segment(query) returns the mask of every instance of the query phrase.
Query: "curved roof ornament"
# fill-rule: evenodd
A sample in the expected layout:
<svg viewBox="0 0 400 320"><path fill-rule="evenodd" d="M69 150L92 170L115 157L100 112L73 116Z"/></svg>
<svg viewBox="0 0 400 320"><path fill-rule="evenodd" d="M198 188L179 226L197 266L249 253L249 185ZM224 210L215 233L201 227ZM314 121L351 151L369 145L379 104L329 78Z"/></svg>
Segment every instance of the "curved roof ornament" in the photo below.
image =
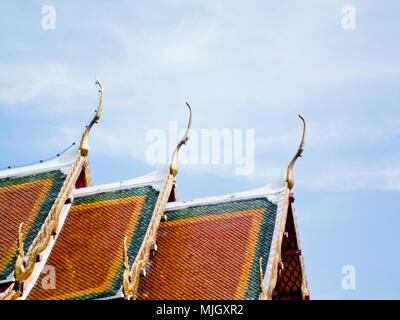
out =
<svg viewBox="0 0 400 320"><path fill-rule="evenodd" d="M131 281L130 271L128 257L127 241L127 237L124 238L123 251L123 262L124 266L123 281L123 286L125 295L129 298L133 297L134 288L132 288Z"/></svg>
<svg viewBox="0 0 400 320"><path fill-rule="evenodd" d="M32 263L27 266L25 266L24 259L25 261L25 257L23 245L23 232L22 230L24 223L19 224L17 243L18 241L17 248L17 258L15 262L15 269L14 271L15 275L14 275L16 280L21 282L25 280L30 276L33 271L35 265L36 264ZM38 249L37 251L36 249L33 256L36 257L38 253Z"/></svg>
<svg viewBox="0 0 400 320"><path fill-rule="evenodd" d="M101 81L97 80L96 83L99 87L99 92L101 93L100 98L99 105L97 109L96 113L94 117L87 127L83 135L81 140L80 147L81 155L83 156L87 156L89 151L89 146L88 139L90 131L93 125L99 121L101 114L103 98L103 87L100 82Z"/></svg>
<svg viewBox="0 0 400 320"><path fill-rule="evenodd" d="M301 115L298 115L299 117L303 122L303 133L301 142L299 147L295 155L289 165L287 169L286 181L287 183L288 189L290 190L292 189L294 185L294 181L293 168L296 161L301 156L304 149L305 138L306 130L306 123L304 119Z"/></svg>
<svg viewBox="0 0 400 320"><path fill-rule="evenodd" d="M188 125L186 132L184 136L180 142L178 144L172 156L171 161L170 168L169 172L175 177L177 175L178 171L178 154L180 149L183 144L186 144L189 138L189 133L191 128L192 116L192 109L190 105L186 101L186 105L188 106L190 113Z"/></svg>

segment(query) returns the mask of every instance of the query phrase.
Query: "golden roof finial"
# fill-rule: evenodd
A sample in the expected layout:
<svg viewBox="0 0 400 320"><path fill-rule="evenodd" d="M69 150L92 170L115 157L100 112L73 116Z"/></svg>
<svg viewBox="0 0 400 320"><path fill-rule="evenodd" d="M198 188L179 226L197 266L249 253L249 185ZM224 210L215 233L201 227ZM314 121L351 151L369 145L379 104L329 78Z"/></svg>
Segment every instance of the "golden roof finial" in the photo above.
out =
<svg viewBox="0 0 400 320"><path fill-rule="evenodd" d="M289 165L287 169L286 181L287 183L288 189L290 190L292 189L294 185L294 181L293 168L296 161L301 156L304 149L305 138L306 128L306 123L304 119L301 115L298 115L303 122L303 133L301 142L299 147L295 155Z"/></svg>
<svg viewBox="0 0 400 320"><path fill-rule="evenodd" d="M90 123L87 127L82 137L80 145L81 155L83 156L87 156L88 154L89 148L88 137L91 129L93 125L99 121L101 113L102 108L103 96L103 87L99 81L98 79L96 82L100 89L99 92L101 93L100 98L99 105L97 109L96 114Z"/></svg>
<svg viewBox="0 0 400 320"><path fill-rule="evenodd" d="M188 125L186 132L184 136L175 149L171 159L170 170L170 175L171 173L174 177L177 175L178 171L178 154L179 150L183 144L186 144L189 138L189 134L191 126L192 118L192 109L190 105L186 102L187 107L188 106L190 113Z"/></svg>

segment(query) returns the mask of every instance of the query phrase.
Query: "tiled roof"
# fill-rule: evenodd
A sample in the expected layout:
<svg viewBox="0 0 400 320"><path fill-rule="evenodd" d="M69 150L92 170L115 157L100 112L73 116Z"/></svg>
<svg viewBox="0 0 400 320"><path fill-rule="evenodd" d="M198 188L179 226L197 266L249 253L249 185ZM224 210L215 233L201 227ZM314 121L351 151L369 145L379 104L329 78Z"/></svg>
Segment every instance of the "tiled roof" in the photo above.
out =
<svg viewBox="0 0 400 320"><path fill-rule="evenodd" d="M282 261L284 267L280 272L273 295L273 299L279 299L282 297L302 298L303 291L308 292L306 280L301 265L301 255L287 255L283 254L281 262ZM288 213L285 225L285 232L288 236L283 238L281 246L281 252L298 250L300 249L298 235L296 230L293 210L293 205L289 205Z"/></svg>
<svg viewBox="0 0 400 320"><path fill-rule="evenodd" d="M9 177L0 180L0 280L4 280L11 274L14 269L14 265L17 254L17 237L19 225L23 222L24 247L25 253L39 231L51 208L58 195L66 177L60 170L53 170L53 171L19 177Z"/></svg>
<svg viewBox="0 0 400 320"><path fill-rule="evenodd" d="M127 236L129 245L128 252L129 263L132 264L139 250L152 217L159 192L150 186L143 186L128 189L92 194L75 199L48 259L46 265L55 267L56 289L44 289L41 284L46 274L42 273L28 296L28 299L95 299L115 296L122 287L123 263L123 240Z"/></svg>
<svg viewBox="0 0 400 320"><path fill-rule="evenodd" d="M168 220L161 223L158 233L157 242L158 250L150 262L146 277L140 280L137 299L258 299L260 292L259 258L263 257L263 270L265 270L268 262L278 209L278 205L262 197L245 200L231 200L220 203L192 206L166 212Z"/></svg>

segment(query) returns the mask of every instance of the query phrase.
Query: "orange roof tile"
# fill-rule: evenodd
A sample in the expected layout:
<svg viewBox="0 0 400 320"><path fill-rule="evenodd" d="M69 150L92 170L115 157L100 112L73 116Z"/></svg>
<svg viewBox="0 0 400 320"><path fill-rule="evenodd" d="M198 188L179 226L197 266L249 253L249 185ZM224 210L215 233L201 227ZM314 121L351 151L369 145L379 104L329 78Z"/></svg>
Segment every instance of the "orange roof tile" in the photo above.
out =
<svg viewBox="0 0 400 320"><path fill-rule="evenodd" d="M29 294L28 299L93 299L114 296L122 286L123 260L123 241L126 236L130 244L128 251L130 263L134 260L141 245L151 219L158 196L158 192L148 186L131 189L92 195L76 199L71 207L60 233L48 259L46 265L54 267L55 273L56 289L46 289L42 284L47 274L41 274L35 285Z"/></svg>
<svg viewBox="0 0 400 320"><path fill-rule="evenodd" d="M23 222L24 247L25 251L27 250L39 231L42 224L46 218L53 204L57 197L65 179L65 175L58 170L39 174L16 178L0 180L0 276L0 280L4 280L10 275L13 270L16 257L17 245L17 237L19 225Z"/></svg>
<svg viewBox="0 0 400 320"><path fill-rule="evenodd" d="M264 266L267 262L275 223L277 206L264 198L238 201L229 201L225 203L185 208L180 210L167 212L168 221L161 223L157 238L158 250L151 262L147 276L140 280L137 299L257 299L259 295L259 259L263 256Z"/></svg>

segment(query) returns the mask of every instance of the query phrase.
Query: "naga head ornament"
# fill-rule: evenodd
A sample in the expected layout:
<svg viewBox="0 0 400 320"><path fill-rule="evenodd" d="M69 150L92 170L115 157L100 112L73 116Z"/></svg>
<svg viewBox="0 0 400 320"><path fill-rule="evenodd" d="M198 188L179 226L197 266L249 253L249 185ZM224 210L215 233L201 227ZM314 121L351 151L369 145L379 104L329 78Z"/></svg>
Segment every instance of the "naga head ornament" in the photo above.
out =
<svg viewBox="0 0 400 320"><path fill-rule="evenodd" d="M94 117L87 127L83 135L81 140L80 147L81 155L83 156L87 156L89 151L89 146L88 139L90 131L93 125L99 121L101 115L103 99L103 87L98 79L95 83L99 86L100 98L99 104Z"/></svg>
<svg viewBox="0 0 400 320"><path fill-rule="evenodd" d="M178 172L178 154L180 149L183 144L186 144L189 138L190 128L191 130L192 114L192 109L190 105L186 101L186 105L188 106L190 112L188 124L187 129L184 136L178 144L174 151L174 152L171 159L170 170L169 170L171 175L176 176Z"/></svg>
<svg viewBox="0 0 400 320"><path fill-rule="evenodd" d="M301 120L302 120L303 124L303 132L301 142L297 151L295 155L291 161L287 169L286 180L289 191L290 190L292 189L294 185L294 181L293 168L296 161L301 156L304 149L305 140L306 128L306 123L304 119L301 115L298 115Z"/></svg>

